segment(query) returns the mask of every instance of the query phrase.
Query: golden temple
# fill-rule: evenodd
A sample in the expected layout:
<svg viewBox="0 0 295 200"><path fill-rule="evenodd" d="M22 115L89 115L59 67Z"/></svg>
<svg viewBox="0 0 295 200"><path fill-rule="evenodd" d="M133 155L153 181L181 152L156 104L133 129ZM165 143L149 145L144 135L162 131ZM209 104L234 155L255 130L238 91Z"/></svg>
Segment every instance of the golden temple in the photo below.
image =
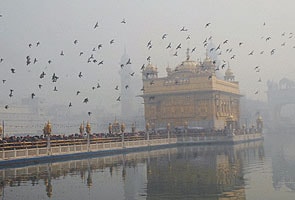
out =
<svg viewBox="0 0 295 200"><path fill-rule="evenodd" d="M187 53L187 59L173 69L166 67L167 77L158 77L158 72L157 67L149 63L142 72L143 86L143 93L141 96L144 100L144 107L146 123L154 124L156 128L164 128L169 122L172 127L182 127L186 124L191 127L200 127L208 129L224 129L224 128L229 117L235 124L235 128L238 125L240 112L240 98L239 83L235 81L235 77L229 66L226 71L223 79L216 76L216 71L219 69L215 61L211 60L208 56L202 61L195 61L190 59L189 53Z"/></svg>

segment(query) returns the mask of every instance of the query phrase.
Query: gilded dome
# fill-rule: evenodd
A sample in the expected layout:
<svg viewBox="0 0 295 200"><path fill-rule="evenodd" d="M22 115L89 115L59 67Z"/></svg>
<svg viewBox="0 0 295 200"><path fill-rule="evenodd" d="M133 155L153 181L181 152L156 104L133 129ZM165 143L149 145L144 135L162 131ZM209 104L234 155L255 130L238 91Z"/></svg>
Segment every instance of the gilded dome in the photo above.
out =
<svg viewBox="0 0 295 200"><path fill-rule="evenodd" d="M195 61L188 60L184 61L179 65L176 67L176 71L185 71L196 72L197 68L200 65Z"/></svg>
<svg viewBox="0 0 295 200"><path fill-rule="evenodd" d="M234 75L230 68L228 68L225 73L225 76L233 76Z"/></svg>
<svg viewBox="0 0 295 200"><path fill-rule="evenodd" d="M150 63L146 66L145 71L157 71L157 67L153 65Z"/></svg>
<svg viewBox="0 0 295 200"><path fill-rule="evenodd" d="M257 121L263 121L263 120L262 116L259 115L257 119Z"/></svg>

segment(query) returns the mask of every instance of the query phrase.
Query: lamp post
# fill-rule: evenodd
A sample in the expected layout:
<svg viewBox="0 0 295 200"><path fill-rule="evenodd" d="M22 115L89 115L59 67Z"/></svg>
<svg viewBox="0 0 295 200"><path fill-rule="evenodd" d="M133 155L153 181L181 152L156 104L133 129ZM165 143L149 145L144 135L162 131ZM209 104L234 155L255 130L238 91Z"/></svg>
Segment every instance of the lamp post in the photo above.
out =
<svg viewBox="0 0 295 200"><path fill-rule="evenodd" d="M122 138L122 148L125 148L124 135L125 128L125 124L123 123L121 123L121 127L119 128L121 128Z"/></svg>
<svg viewBox="0 0 295 200"><path fill-rule="evenodd" d="M185 138L185 137L187 134L188 127L188 123L186 120L184 123L184 129L183 142Z"/></svg>
<svg viewBox="0 0 295 200"><path fill-rule="evenodd" d="M112 135L112 132L113 128L111 123L109 123L108 129L109 135Z"/></svg>
<svg viewBox="0 0 295 200"><path fill-rule="evenodd" d="M170 143L170 123L167 123L167 127L168 139L168 143Z"/></svg>
<svg viewBox="0 0 295 200"><path fill-rule="evenodd" d="M149 142L149 136L150 124L148 123L146 123L146 128L147 138L148 144Z"/></svg>
<svg viewBox="0 0 295 200"><path fill-rule="evenodd" d="M84 130L84 123L82 123L79 128L79 132L81 136L83 136Z"/></svg>
<svg viewBox="0 0 295 200"><path fill-rule="evenodd" d="M51 151L50 138L51 133L52 129L52 127L49 121L45 124L43 131L44 135L47 137L47 154L50 155L51 155Z"/></svg>
<svg viewBox="0 0 295 200"><path fill-rule="evenodd" d="M3 129L1 125L0 126L0 136L3 140L4 137L3 136Z"/></svg>
<svg viewBox="0 0 295 200"><path fill-rule="evenodd" d="M89 122L88 121L86 126L87 140L87 150L89 153L90 149L90 139L91 127Z"/></svg>
<svg viewBox="0 0 295 200"><path fill-rule="evenodd" d="M135 135L136 129L135 123L132 123L131 131L133 135L134 133Z"/></svg>

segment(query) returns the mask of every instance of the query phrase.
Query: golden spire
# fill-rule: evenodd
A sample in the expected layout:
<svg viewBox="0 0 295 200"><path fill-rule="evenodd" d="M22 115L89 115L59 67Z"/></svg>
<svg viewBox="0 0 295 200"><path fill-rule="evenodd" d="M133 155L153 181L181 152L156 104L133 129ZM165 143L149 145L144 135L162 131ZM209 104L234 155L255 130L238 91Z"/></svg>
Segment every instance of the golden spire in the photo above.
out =
<svg viewBox="0 0 295 200"><path fill-rule="evenodd" d="M191 59L190 58L190 54L189 56L190 50L191 49L187 48L186 57L187 55L187 60Z"/></svg>

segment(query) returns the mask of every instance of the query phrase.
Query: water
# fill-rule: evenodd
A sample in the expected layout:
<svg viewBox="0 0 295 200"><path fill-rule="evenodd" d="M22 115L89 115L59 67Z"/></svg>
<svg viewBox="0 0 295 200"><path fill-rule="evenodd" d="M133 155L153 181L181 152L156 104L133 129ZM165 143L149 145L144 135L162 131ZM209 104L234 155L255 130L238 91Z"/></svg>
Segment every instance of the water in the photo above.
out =
<svg viewBox="0 0 295 200"><path fill-rule="evenodd" d="M146 199L150 200L171 199L220 199L224 200L241 199L253 200L270 199L290 199L295 200L295 148L293 144L295 136L282 134L267 134L264 141L235 145L190 146L121 155L99 158L93 158L54 163L49 163L16 168L9 168L0 170L0 198L9 200L34 199L70 199L74 200L87 199L117 199L136 200Z"/></svg>

